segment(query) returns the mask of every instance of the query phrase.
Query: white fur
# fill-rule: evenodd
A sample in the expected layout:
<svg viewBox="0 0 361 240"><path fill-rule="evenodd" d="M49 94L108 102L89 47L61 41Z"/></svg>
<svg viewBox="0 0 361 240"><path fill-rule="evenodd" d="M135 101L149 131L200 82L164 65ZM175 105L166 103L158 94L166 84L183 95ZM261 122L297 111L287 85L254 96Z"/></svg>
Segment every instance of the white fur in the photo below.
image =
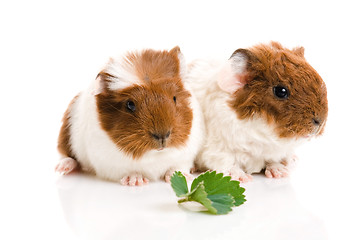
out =
<svg viewBox="0 0 361 240"><path fill-rule="evenodd" d="M180 52L179 51L178 56L180 68L180 73L179 73L181 78L184 79L186 76L187 72L186 63L184 55Z"/></svg>
<svg viewBox="0 0 361 240"><path fill-rule="evenodd" d="M70 112L70 137L71 148L77 160L83 169L93 172L100 177L106 179L114 181L121 181L124 177L141 175L150 180L162 179L168 170L176 170L183 171L188 173L193 166L194 160L202 144L204 131L203 119L200 107L196 99L192 94L190 107L193 109L193 121L190 135L184 147L178 148L166 148L162 151L152 150L146 153L139 159L135 160L121 151L117 147L100 125L98 116L94 91L98 87L95 80L88 89L80 94L73 105ZM133 70L129 64L113 61L106 69L106 71L119 79L114 78L111 87L113 90L120 89L130 86L141 81L134 79ZM185 87L189 89L185 82Z"/></svg>
<svg viewBox="0 0 361 240"><path fill-rule="evenodd" d="M108 86L110 90L116 90L123 89L132 85L137 84L135 85L139 85L141 84L141 80L137 78L135 71L135 69L133 63L126 57L121 56L123 57L118 58L110 59L104 70L104 71L113 76L114 76L114 78L110 78L111 82Z"/></svg>
<svg viewBox="0 0 361 240"><path fill-rule="evenodd" d="M266 121L256 116L250 119L244 120L240 120L237 116L235 111L230 108L228 102L234 89L230 88L233 91L228 91L220 87L219 80L220 76L224 79L234 79L234 74L242 74L242 72L235 72L231 65L235 63L231 61L223 62L198 60L192 64L187 76L187 80L191 85L198 99L203 111L206 128L206 140L197 162L200 167L231 174L232 172L239 171L242 176L245 177L241 170L249 174L259 172L267 166L282 162L292 160L294 147L303 140L278 138L273 126L266 123ZM242 66L242 59L238 58L236 63Z"/></svg>

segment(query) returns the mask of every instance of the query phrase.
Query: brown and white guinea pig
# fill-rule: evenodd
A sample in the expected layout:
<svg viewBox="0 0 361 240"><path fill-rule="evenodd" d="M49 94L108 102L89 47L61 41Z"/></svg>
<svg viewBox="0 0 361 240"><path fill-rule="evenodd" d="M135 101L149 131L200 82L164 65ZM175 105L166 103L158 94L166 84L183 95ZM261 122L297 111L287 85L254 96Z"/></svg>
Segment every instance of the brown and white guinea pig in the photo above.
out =
<svg viewBox="0 0 361 240"><path fill-rule="evenodd" d="M187 79L192 85L193 90L201 105L206 126L206 138L205 145L196 161L197 168L216 170L230 175L235 179L246 182L252 179L251 174L265 170L266 177L275 178L283 177L288 175L288 168L295 158L294 148L305 140L322 134L325 126L328 111L327 92L325 84L319 75L304 58L304 48L300 47L292 50L284 48L277 42L273 42L268 45L261 44L248 49L237 49L227 62L195 60L190 66Z"/></svg>
<svg viewBox="0 0 361 240"><path fill-rule="evenodd" d="M65 114L58 141L58 149L62 157L55 170L66 174L78 167L85 171L93 173L102 178L113 181L118 181L124 185L141 185L146 183L150 180L156 180L162 178L169 181L171 175L175 170L189 173L203 140L203 119L199 104L187 85L183 80L185 72L185 62L178 46L169 51L144 50L139 52L129 53L119 59L111 59L89 88L74 98Z"/></svg>

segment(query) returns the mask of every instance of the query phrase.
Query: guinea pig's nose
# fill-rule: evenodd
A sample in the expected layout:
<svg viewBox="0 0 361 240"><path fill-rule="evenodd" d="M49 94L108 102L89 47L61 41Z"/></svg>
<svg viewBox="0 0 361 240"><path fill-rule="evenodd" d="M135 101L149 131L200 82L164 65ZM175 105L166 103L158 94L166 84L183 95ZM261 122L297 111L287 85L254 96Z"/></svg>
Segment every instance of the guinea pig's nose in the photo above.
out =
<svg viewBox="0 0 361 240"><path fill-rule="evenodd" d="M167 139L168 139L171 133L170 131L169 131L164 134L158 133L151 133L151 136L158 142L159 146L158 150L161 150L166 147L167 143Z"/></svg>
<svg viewBox="0 0 361 240"><path fill-rule="evenodd" d="M312 121L313 124L317 126L319 126L320 125L322 121L321 120L317 118L313 118Z"/></svg>
<svg viewBox="0 0 361 240"><path fill-rule="evenodd" d="M164 140L168 139L171 133L169 130L168 132L164 134L158 133L151 133L151 136L155 139L159 141L160 140Z"/></svg>

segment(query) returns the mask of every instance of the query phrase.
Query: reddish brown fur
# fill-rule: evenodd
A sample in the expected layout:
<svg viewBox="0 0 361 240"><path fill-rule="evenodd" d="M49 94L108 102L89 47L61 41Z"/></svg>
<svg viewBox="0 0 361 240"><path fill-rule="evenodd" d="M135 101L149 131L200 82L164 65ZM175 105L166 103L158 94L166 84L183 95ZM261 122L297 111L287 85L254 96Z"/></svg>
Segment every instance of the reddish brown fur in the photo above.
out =
<svg viewBox="0 0 361 240"><path fill-rule="evenodd" d="M167 141L166 147L178 147L183 146L188 138L192 124L193 115L189 103L190 93L185 90L179 74L179 63L178 56L179 48L175 48L169 52L163 51L144 50L141 54L130 54L126 57L136 70L137 77L142 81L142 86L136 85L117 91L107 91L96 96L97 104L101 125L111 138L117 145L119 149L130 155L135 159L140 157L149 150L159 148L159 143L152 136L153 133L166 134L169 130L171 133ZM136 112L131 112L126 107L127 101L134 101L136 108ZM99 75L106 81L107 76L104 74ZM172 99L176 96L176 102Z"/></svg>
<svg viewBox="0 0 361 240"><path fill-rule="evenodd" d="M73 153L72 153L70 141L70 127L69 123L70 117L70 112L72 107L78 96L75 96L69 105L65 113L64 114L62 121L63 122L60 131L58 138L58 151L64 156L70 157L74 159L75 159L75 157Z"/></svg>
<svg viewBox="0 0 361 240"><path fill-rule="evenodd" d="M273 42L269 45L259 45L249 49L240 49L235 52L242 53L248 57L246 80L246 85L234 93L232 100L230 102L231 107L235 109L240 119L246 119L255 116L261 116L271 123L275 124L278 133L280 137L304 137L313 133L317 135L322 134L327 117L328 109L327 94L326 87L323 81L316 71L307 63L303 55L304 49L302 48L291 50L284 48L278 43ZM278 99L273 95L273 87L277 85L283 85L289 89L290 95L288 99ZM311 121L314 118L318 119L321 123L318 127Z"/></svg>
<svg viewBox="0 0 361 240"><path fill-rule="evenodd" d="M150 79L154 80L162 78L168 78L179 77L180 69L178 55L180 51L179 47L175 47L170 51L164 51L144 50L141 55L134 53L129 53L127 57L127 61L131 63L135 68L138 79L145 81L147 83Z"/></svg>

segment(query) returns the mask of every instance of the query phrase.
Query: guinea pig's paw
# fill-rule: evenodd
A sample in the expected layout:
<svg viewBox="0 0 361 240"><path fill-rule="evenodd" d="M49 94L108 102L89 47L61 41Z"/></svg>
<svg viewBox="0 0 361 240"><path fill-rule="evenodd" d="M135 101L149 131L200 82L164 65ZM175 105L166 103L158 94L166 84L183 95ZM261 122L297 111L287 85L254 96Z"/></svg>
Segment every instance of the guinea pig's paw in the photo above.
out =
<svg viewBox="0 0 361 240"><path fill-rule="evenodd" d="M285 166L288 170L290 170L294 169L298 162L298 156L294 154L290 156L285 158L281 161L281 164Z"/></svg>
<svg viewBox="0 0 361 240"><path fill-rule="evenodd" d="M236 174L232 174L230 175L232 180L240 181L240 182L244 183L252 181L253 179L252 175L242 172L243 173Z"/></svg>
<svg viewBox="0 0 361 240"><path fill-rule="evenodd" d="M265 173L266 177L271 178L278 178L287 177L289 174L288 168L284 164L278 163L270 163L266 165Z"/></svg>
<svg viewBox="0 0 361 240"><path fill-rule="evenodd" d="M165 173L164 178L165 182L170 183L171 177L174 173L177 170L169 170ZM181 172L185 177L187 181L189 181L193 179L193 176L189 173L181 171Z"/></svg>
<svg viewBox="0 0 361 240"><path fill-rule="evenodd" d="M225 175L231 176L231 179L234 180L239 181L243 183L249 182L253 180L253 177L249 174L245 173L242 169L238 168L232 168L230 171L225 173Z"/></svg>
<svg viewBox="0 0 361 240"><path fill-rule="evenodd" d="M75 169L78 165L77 161L72 158L68 157L60 160L60 162L56 165L55 170L55 171L60 173L64 175L68 174L69 173Z"/></svg>
<svg viewBox="0 0 361 240"><path fill-rule="evenodd" d="M146 184L149 183L149 180L141 175L142 174L137 173L133 173L123 177L120 181L121 186L122 185L129 186L141 186Z"/></svg>
<svg viewBox="0 0 361 240"><path fill-rule="evenodd" d="M190 171L191 174L198 172L200 170L195 166L191 168Z"/></svg>

